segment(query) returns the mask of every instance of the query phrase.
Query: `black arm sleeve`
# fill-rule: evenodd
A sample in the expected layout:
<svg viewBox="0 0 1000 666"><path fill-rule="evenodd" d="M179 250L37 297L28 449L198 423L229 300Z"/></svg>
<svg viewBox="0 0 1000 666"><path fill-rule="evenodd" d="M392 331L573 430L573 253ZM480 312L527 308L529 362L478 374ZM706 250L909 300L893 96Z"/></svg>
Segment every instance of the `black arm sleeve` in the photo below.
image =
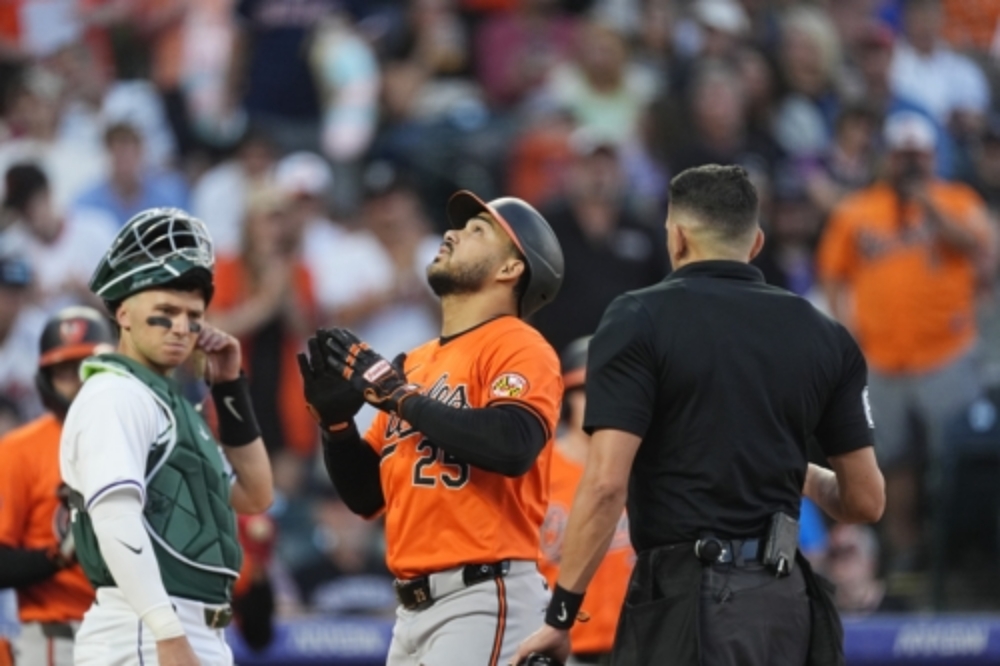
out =
<svg viewBox="0 0 1000 666"><path fill-rule="evenodd" d="M329 476L338 493L351 511L365 517L374 516L385 506L380 477L380 457L361 437L352 420L349 428L339 432L326 432L323 436L323 458Z"/></svg>
<svg viewBox="0 0 1000 666"><path fill-rule="evenodd" d="M54 575L58 570L53 562L49 559L44 550L37 550L17 549L4 546L0 546L0 589L24 587L47 579Z"/></svg>
<svg viewBox="0 0 1000 666"><path fill-rule="evenodd" d="M402 403L403 418L442 450L477 468L511 477L521 476L529 471L548 440L545 428L537 416L525 408L510 404L484 408L458 409L422 395L408 398Z"/></svg>

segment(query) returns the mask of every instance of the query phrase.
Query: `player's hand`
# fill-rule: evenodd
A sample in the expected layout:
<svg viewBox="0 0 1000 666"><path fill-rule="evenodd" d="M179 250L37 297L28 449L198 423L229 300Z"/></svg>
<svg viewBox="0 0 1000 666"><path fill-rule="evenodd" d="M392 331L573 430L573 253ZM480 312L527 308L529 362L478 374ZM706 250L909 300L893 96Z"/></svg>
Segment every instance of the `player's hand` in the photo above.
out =
<svg viewBox="0 0 1000 666"><path fill-rule="evenodd" d="M518 666L522 664L530 664L529 657L535 655L551 657L564 664L570 655L570 646L569 631L557 629L547 624L543 624L541 628L531 635L520 644L509 666ZM536 661L537 664L546 663Z"/></svg>
<svg viewBox="0 0 1000 666"><path fill-rule="evenodd" d="M174 638L168 639L156 642L157 659L159 666L201 666L201 662L194 652L186 636L181 636Z"/></svg>
<svg viewBox="0 0 1000 666"><path fill-rule="evenodd" d="M196 348L201 350L205 353L207 362L206 373L206 378L209 383L220 383L235 380L240 376L241 364L241 351L239 341L233 336L209 324L205 323L199 333Z"/></svg>
<svg viewBox="0 0 1000 666"><path fill-rule="evenodd" d="M364 404L365 400L361 392L354 388L339 371L335 370L327 358L331 355L323 341L330 335L328 331L321 329L308 340L308 354L298 354L299 369L303 379L305 397L308 409L324 430L335 429L351 421Z"/></svg>
<svg viewBox="0 0 1000 666"><path fill-rule="evenodd" d="M405 354L401 354L391 363L380 355L372 350L349 330L342 328L334 328L329 331L329 336L322 342L328 352L327 361L350 382L353 387L361 393L366 401L383 411L399 414L400 406L405 399L418 393L419 386L408 383L404 370Z"/></svg>
<svg viewBox="0 0 1000 666"><path fill-rule="evenodd" d="M58 544L49 551L49 558L53 563L60 570L72 565L76 562L75 549L75 542L72 530L72 523L66 524L66 532L62 535ZM63 507L68 513L72 511L69 500L71 491L70 487L65 483L61 483L57 490L57 495Z"/></svg>

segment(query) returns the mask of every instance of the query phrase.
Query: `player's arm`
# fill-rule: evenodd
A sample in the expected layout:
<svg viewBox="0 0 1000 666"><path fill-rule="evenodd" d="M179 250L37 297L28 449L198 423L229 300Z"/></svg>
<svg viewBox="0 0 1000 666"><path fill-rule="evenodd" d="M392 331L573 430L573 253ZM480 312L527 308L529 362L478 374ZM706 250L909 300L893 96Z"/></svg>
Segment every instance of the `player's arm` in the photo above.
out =
<svg viewBox="0 0 1000 666"><path fill-rule="evenodd" d="M457 409L423 395L415 395L401 403L401 416L421 433L447 453L477 468L511 477L521 476L530 470L549 438L547 429L539 417L527 408L512 404L504 404L485 408Z"/></svg>
<svg viewBox="0 0 1000 666"><path fill-rule="evenodd" d="M974 206L963 219L957 219L939 207L926 190L920 190L915 198L918 202L923 207L928 224L933 229L940 239L958 251L971 256L979 253L987 245L991 230L985 208L981 206Z"/></svg>
<svg viewBox="0 0 1000 666"><path fill-rule="evenodd" d="M225 455L233 470L234 480L230 496L230 504L238 513L249 514L261 513L268 509L273 501L273 478L270 464L253 408L247 379L240 371L241 355L238 341L232 336L206 323L199 334L198 345L207 355L212 386L211 391L219 422L219 437Z"/></svg>
<svg viewBox="0 0 1000 666"><path fill-rule="evenodd" d="M842 354L841 377L826 406L815 431L817 439L833 470L828 470L811 463L807 468L803 493L829 515L840 522L875 522L881 517L885 503L884 478L878 466L874 452L873 424L867 397L867 364L856 342L841 328Z"/></svg>
<svg viewBox="0 0 1000 666"><path fill-rule="evenodd" d="M0 440L0 589L25 587L49 578L60 569L45 549L25 549L20 546L28 520L27 512L30 502L28 482L11 445Z"/></svg>
<svg viewBox="0 0 1000 666"><path fill-rule="evenodd" d="M364 403L363 399L340 373L327 364L321 351L319 338L324 333L320 331L307 342L308 354L298 354L298 361L308 408L321 427L324 465L335 488L351 511L364 517L375 517L385 506L380 475L380 457L370 444L361 437L354 422L354 417Z"/></svg>

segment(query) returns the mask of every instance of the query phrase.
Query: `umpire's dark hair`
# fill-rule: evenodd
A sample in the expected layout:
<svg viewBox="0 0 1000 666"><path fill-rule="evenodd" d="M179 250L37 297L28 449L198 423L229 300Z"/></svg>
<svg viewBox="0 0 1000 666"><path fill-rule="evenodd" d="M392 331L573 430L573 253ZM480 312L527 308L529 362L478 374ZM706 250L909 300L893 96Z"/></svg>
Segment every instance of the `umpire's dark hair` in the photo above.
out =
<svg viewBox="0 0 1000 666"><path fill-rule="evenodd" d="M48 189L49 183L47 176L37 165L30 163L22 163L14 165L7 170L5 176L5 193L2 207L11 209L23 214L32 198L41 191Z"/></svg>
<svg viewBox="0 0 1000 666"><path fill-rule="evenodd" d="M744 168L739 166L724 166L713 164L686 169L670 181L670 206L692 214L707 227L711 228L721 241L735 241L745 239L750 232L757 227L758 208L759 202L756 190Z"/></svg>

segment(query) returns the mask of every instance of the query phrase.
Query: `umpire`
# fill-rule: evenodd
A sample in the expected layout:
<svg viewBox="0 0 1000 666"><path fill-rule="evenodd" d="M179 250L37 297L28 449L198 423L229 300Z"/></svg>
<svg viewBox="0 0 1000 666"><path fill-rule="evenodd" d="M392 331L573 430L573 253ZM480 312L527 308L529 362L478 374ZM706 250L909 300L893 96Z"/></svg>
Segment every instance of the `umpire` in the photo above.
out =
<svg viewBox="0 0 1000 666"><path fill-rule="evenodd" d="M518 659L535 652L565 659L569 651L568 634L588 585L607 548L627 495L632 541L638 557L615 639L613 665L742 666L843 664L842 628L828 595L796 549L800 501L804 493L838 522L873 522L880 518L884 505L883 478L876 464L866 387L867 367L859 348L845 329L790 292L766 285L760 272L747 264L763 246L763 234L757 223L758 198L744 168L710 165L684 171L671 181L667 233L673 273L657 285L622 295L610 305L590 346L585 429L593 434L587 466L569 518L560 575L542 628L520 646ZM807 463L806 444L814 436L834 471Z"/></svg>

